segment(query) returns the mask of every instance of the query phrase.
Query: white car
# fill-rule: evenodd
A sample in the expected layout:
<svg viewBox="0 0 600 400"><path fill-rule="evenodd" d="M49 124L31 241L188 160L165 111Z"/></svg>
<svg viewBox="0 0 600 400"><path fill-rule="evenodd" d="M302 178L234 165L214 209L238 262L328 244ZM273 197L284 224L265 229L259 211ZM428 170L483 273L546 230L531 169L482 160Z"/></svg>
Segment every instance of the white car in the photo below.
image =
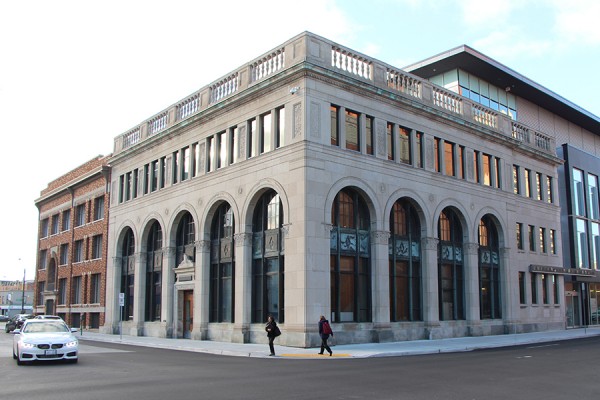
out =
<svg viewBox="0 0 600 400"><path fill-rule="evenodd" d="M31 319L25 321L22 327L14 331L13 346L13 358L17 360L17 364L20 365L27 362L57 360L66 360L76 363L78 360L78 341L72 332L78 332L76 328L69 328L64 321L60 320L40 319Z"/></svg>

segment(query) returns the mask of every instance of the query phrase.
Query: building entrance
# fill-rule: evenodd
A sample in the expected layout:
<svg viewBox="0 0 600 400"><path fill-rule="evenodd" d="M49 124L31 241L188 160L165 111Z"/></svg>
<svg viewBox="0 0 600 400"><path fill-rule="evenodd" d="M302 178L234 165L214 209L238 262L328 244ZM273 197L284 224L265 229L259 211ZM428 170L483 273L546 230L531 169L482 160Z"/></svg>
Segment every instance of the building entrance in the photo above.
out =
<svg viewBox="0 0 600 400"><path fill-rule="evenodd" d="M566 324L567 328L573 328L581 326L581 318L579 297L579 293L574 290L565 290L566 306Z"/></svg>
<svg viewBox="0 0 600 400"><path fill-rule="evenodd" d="M193 329L193 290L186 290L183 294L183 338L191 338L191 334Z"/></svg>

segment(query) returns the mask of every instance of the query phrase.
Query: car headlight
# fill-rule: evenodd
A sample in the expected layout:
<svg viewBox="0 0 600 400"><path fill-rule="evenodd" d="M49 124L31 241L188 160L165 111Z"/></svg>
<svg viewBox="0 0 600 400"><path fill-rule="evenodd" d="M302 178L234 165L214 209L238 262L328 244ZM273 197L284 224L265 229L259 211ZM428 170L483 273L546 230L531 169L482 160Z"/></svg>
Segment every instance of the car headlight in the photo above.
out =
<svg viewBox="0 0 600 400"><path fill-rule="evenodd" d="M75 341L71 341L66 343L66 347L76 347L78 343L76 340Z"/></svg>
<svg viewBox="0 0 600 400"><path fill-rule="evenodd" d="M35 346L35 344L34 344L23 342L22 345L23 348L34 348Z"/></svg>

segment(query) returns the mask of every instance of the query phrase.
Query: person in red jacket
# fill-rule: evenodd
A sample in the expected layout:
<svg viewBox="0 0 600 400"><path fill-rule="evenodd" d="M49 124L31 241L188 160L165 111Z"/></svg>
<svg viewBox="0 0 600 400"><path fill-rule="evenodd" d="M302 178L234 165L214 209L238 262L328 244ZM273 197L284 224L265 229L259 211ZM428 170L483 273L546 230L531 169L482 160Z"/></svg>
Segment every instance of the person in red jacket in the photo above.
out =
<svg viewBox="0 0 600 400"><path fill-rule="evenodd" d="M327 342L330 335L333 336L333 333L329 324L326 318L321 314L318 326L319 330L319 334L321 338L321 346L319 354L323 355L325 349L328 351L330 356L332 356L332 351Z"/></svg>

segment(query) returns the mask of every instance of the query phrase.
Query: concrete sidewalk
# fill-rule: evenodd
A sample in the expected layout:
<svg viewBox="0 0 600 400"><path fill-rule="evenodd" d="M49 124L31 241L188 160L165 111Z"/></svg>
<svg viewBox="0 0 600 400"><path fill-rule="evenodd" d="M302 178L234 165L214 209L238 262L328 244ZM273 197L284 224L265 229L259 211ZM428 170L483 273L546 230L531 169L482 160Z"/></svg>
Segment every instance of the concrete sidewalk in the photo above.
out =
<svg viewBox="0 0 600 400"><path fill-rule="evenodd" d="M600 326L556 331L476 337L468 337L434 340L424 340L384 343L336 345L332 347L334 358L359 358L416 355L441 353L471 351L481 349L541 343L590 337L600 336ZM232 356L269 358L268 344L245 344L222 342L135 336L102 334L88 331L75 335L83 342L90 341L114 343L184 351L198 352ZM318 355L319 348L299 348L276 345L275 350L278 357L302 359L321 358L332 359L327 355Z"/></svg>

